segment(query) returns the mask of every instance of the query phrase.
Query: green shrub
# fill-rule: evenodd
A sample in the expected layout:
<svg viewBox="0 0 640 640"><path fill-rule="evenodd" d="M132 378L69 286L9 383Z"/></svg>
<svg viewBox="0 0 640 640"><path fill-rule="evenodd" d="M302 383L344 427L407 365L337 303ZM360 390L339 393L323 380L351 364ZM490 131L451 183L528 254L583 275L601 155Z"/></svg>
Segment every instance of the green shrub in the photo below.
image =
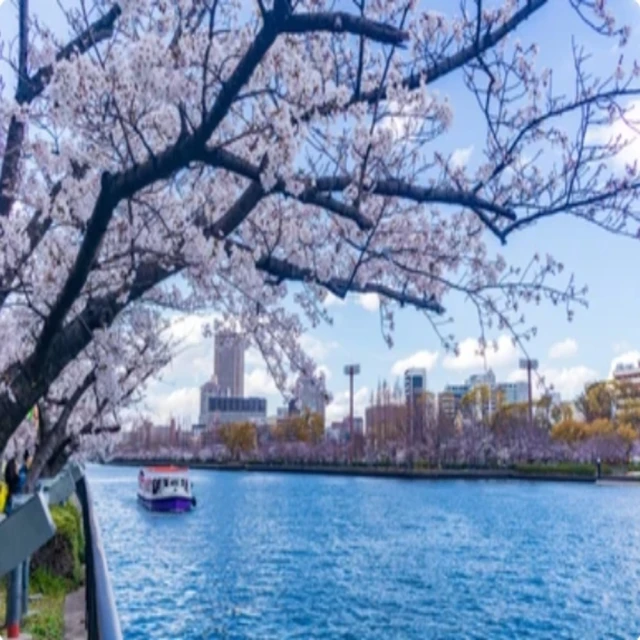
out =
<svg viewBox="0 0 640 640"><path fill-rule="evenodd" d="M586 463L559 462L546 464L547 463L516 464L512 466L513 470L523 474L542 475L551 474L568 475L587 476L591 477L596 475L596 466L592 464Z"/></svg>
<svg viewBox="0 0 640 640"><path fill-rule="evenodd" d="M50 508L51 514L56 527L56 533L50 541L35 553L32 559L32 567L34 575L45 576L44 580L59 578L65 579L67 583L66 589L70 590L82 582L82 562L84 558L84 538L79 510L70 501L68 503Z"/></svg>

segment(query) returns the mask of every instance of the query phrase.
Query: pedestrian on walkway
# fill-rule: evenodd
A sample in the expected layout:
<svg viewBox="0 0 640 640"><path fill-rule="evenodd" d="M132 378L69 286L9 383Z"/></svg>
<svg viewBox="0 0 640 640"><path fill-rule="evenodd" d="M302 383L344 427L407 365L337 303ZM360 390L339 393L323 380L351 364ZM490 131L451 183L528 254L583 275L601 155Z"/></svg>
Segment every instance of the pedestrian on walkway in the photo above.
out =
<svg viewBox="0 0 640 640"><path fill-rule="evenodd" d="M24 458L23 463L19 470L20 486L20 492L22 493L26 491L28 475L32 460L29 450L27 449L24 454Z"/></svg>
<svg viewBox="0 0 640 640"><path fill-rule="evenodd" d="M14 456L8 463L5 470L5 480L8 490L8 496L5 508L5 512L8 516L11 513L13 504L13 497L21 491L20 482L20 478L17 461Z"/></svg>

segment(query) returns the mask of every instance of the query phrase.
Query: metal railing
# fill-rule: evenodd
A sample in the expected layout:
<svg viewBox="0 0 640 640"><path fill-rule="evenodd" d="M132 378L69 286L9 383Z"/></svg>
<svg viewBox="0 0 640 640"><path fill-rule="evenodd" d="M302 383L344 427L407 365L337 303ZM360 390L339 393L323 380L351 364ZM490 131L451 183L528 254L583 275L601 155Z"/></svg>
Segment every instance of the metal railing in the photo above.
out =
<svg viewBox="0 0 640 640"><path fill-rule="evenodd" d="M29 565L30 556L47 542L55 533L55 525L51 517L49 506L65 503L75 493L80 503L85 541L84 555L86 571L85 587L86 597L86 609L85 624L88 640L123 640L98 522L95 515L90 489L83 470L79 465L72 463L53 479L40 482L35 494L14 496L15 507L10 516L0 519L0 577L8 574L7 613L8 638L17 638L20 634L20 624L28 611Z"/></svg>
<svg viewBox="0 0 640 640"><path fill-rule="evenodd" d="M99 525L95 515L90 488L83 472L75 481L76 494L81 505L85 542L86 598L86 617L85 622L89 640L122 640L122 634L106 559L101 537Z"/></svg>

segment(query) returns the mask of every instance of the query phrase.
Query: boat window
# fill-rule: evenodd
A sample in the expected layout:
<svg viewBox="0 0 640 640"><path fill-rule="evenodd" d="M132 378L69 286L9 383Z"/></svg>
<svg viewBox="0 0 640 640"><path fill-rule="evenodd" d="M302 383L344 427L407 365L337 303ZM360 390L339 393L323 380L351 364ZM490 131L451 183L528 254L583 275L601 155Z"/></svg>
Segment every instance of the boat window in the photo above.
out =
<svg viewBox="0 0 640 640"><path fill-rule="evenodd" d="M169 483L168 479L165 478L163 482L163 486L166 487L170 486L169 485Z"/></svg>

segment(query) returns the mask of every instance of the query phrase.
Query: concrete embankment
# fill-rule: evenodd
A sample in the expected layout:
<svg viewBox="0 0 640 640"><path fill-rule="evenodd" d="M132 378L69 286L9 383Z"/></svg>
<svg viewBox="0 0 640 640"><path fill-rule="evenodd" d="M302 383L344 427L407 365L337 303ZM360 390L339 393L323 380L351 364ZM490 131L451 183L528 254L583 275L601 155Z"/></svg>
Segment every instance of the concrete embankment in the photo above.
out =
<svg viewBox="0 0 640 640"><path fill-rule="evenodd" d="M248 463L216 463L159 459L150 460L114 459L109 464L136 467L175 464L188 466L192 469L227 471L306 474L383 478L414 480L510 480L560 482L594 483L598 481L595 475L557 472L552 470L548 472L526 471L515 469L415 469L399 467L307 465ZM600 480L604 482L613 482L636 483L640 482L640 477L625 475L607 475Z"/></svg>

